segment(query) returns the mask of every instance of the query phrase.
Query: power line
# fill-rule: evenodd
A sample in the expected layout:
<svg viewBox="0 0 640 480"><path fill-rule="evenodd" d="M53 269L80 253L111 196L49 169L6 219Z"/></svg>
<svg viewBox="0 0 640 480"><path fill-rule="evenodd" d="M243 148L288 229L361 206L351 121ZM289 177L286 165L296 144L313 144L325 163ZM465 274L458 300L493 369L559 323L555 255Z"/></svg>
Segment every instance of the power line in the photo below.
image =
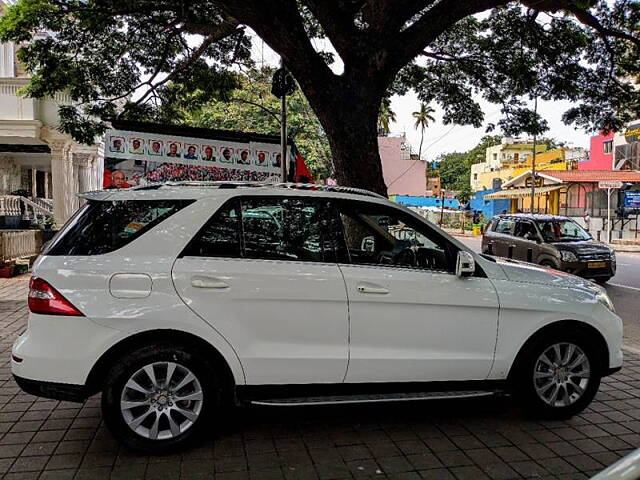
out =
<svg viewBox="0 0 640 480"><path fill-rule="evenodd" d="M441 140L452 132L452 130L459 126L455 125L450 128L450 129L437 139L426 147L425 152ZM406 170L387 185L387 188L391 187L392 185L406 174L419 163L417 162L409 166ZM487 116L485 120L486 120L501 112L500 110L496 110ZM464 127L459 127L462 128Z"/></svg>

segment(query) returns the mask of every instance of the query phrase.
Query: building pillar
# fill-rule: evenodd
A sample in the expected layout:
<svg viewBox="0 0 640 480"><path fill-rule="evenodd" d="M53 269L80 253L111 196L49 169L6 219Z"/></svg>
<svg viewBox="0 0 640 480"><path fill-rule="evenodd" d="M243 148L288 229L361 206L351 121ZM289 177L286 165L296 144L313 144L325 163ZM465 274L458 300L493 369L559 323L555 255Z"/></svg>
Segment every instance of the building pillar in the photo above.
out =
<svg viewBox="0 0 640 480"><path fill-rule="evenodd" d="M93 190L92 185L92 175L91 166L92 160L90 154L82 153L75 153L73 156L74 167L77 172L77 189L78 193L86 192ZM80 199L76 195L76 208L84 204L84 200Z"/></svg>
<svg viewBox="0 0 640 480"><path fill-rule="evenodd" d="M36 198L37 196L37 171L34 167L31 170L31 188L32 198Z"/></svg>
<svg viewBox="0 0 640 480"><path fill-rule="evenodd" d="M49 197L49 172L45 171L44 174L44 198L48 199Z"/></svg>
<svg viewBox="0 0 640 480"><path fill-rule="evenodd" d="M71 153L71 141L59 139L49 141L49 146L51 150L51 163L53 195L54 219L57 227L61 227L73 213L74 193L73 164Z"/></svg>

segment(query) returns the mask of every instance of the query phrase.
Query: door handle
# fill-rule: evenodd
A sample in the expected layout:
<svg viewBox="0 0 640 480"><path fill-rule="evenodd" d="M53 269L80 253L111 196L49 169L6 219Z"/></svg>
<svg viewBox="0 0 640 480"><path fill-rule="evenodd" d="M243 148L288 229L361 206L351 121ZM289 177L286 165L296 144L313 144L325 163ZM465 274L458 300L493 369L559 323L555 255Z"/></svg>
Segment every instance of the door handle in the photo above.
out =
<svg viewBox="0 0 640 480"><path fill-rule="evenodd" d="M376 294L388 294L389 290L386 288L378 286L361 284L357 286L357 291L361 293Z"/></svg>
<svg viewBox="0 0 640 480"><path fill-rule="evenodd" d="M219 278L202 276L196 276L191 278L191 285L196 288L217 289L225 289L229 287L227 283L220 279Z"/></svg>

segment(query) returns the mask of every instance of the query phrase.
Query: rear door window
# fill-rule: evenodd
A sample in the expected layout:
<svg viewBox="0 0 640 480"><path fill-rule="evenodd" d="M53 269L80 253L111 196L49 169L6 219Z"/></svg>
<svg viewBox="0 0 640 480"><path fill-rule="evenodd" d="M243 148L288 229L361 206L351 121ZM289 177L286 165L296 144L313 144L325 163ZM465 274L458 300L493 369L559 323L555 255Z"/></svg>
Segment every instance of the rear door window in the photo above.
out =
<svg viewBox="0 0 640 480"><path fill-rule="evenodd" d="M192 256L263 259L268 260L288 260L314 262L335 262L339 246L332 232L336 230L332 223L334 219L331 206L327 200L292 197L247 197L233 200L222 207L207 223L188 245L182 255Z"/></svg>
<svg viewBox="0 0 640 480"><path fill-rule="evenodd" d="M522 238L526 240L530 240L532 241L537 239L537 234L534 223L529 221L523 220L519 220L516 225L515 230L515 236Z"/></svg>
<svg viewBox="0 0 640 480"><path fill-rule="evenodd" d="M123 201L90 201L75 215L65 229L54 239L52 243L43 253L47 255L97 255L112 252L128 244L194 201L192 200L125 200Z"/></svg>
<svg viewBox="0 0 640 480"><path fill-rule="evenodd" d="M513 235L515 227L515 221L510 218L500 218L496 226L494 232L507 235Z"/></svg>

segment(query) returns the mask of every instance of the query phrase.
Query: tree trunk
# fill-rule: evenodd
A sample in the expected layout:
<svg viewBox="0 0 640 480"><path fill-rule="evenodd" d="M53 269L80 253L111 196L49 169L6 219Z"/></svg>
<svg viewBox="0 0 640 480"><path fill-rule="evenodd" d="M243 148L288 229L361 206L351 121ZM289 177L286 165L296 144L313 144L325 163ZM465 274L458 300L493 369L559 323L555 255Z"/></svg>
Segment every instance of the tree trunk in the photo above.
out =
<svg viewBox="0 0 640 480"><path fill-rule="evenodd" d="M309 99L327 135L332 152L335 177L339 185L365 189L386 196L388 191L383 178L382 167L378 144L377 127L377 119L379 107L382 97L375 92L367 92L363 87L364 92L356 96L352 92L340 95L342 99L336 98L332 104L314 102Z"/></svg>

